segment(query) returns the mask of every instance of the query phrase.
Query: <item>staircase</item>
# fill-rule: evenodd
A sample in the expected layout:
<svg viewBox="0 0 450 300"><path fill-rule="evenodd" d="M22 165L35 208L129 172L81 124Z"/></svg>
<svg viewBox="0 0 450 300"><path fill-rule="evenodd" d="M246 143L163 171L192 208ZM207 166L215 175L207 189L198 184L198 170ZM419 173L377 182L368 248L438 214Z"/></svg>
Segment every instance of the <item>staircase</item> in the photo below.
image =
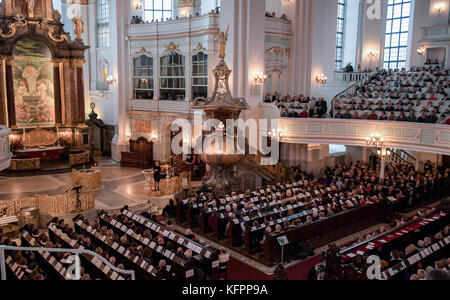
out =
<svg viewBox="0 0 450 300"><path fill-rule="evenodd" d="M398 164L402 164L411 166L415 166L416 164L416 158L415 158L407 152L403 150L399 149L388 149L390 150L392 154L389 159L391 163Z"/></svg>
<svg viewBox="0 0 450 300"><path fill-rule="evenodd" d="M286 182L289 178L290 173L290 169L281 164L270 166L265 166L260 164L261 156L257 155L248 155L239 163L244 167L250 170L268 181L275 183L282 182Z"/></svg>

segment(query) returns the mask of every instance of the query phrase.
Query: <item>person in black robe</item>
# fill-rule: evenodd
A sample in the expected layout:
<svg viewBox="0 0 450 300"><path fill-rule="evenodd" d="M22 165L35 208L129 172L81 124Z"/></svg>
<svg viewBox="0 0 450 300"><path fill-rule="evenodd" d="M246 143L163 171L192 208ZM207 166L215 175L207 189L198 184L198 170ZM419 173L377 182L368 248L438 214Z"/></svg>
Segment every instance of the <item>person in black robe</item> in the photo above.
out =
<svg viewBox="0 0 450 300"><path fill-rule="evenodd" d="M159 185L161 178L161 171L160 162L158 161L156 161L154 165L153 172L154 170L155 191L159 191Z"/></svg>

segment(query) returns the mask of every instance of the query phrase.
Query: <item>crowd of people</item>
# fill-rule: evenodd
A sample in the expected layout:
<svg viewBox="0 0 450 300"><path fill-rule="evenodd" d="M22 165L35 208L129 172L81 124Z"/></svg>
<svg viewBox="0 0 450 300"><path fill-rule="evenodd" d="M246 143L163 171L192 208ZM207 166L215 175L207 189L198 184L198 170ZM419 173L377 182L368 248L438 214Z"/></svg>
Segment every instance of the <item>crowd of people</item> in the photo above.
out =
<svg viewBox="0 0 450 300"><path fill-rule="evenodd" d="M141 24L145 23L141 16L132 16L131 20L131 24Z"/></svg>
<svg viewBox="0 0 450 300"><path fill-rule="evenodd" d="M282 97L275 91L274 95L266 94L264 101L266 103L272 103L280 109L282 117L299 118L325 118L329 116L327 114L328 110L328 105L327 101L323 98L318 98L310 97L302 95L292 97L289 95Z"/></svg>
<svg viewBox="0 0 450 300"><path fill-rule="evenodd" d="M281 233L287 230L328 218L345 211L369 205L389 199L393 206L393 211L399 211L408 208L415 207L444 196L450 194L450 184L449 173L444 168L432 166L427 164L424 170L416 171L413 166L386 164L385 179L379 178L379 171L376 165L359 162L339 165L334 167L327 167L324 175L317 179L297 167L292 170L292 181L285 184L280 183L259 188L254 192L247 191L240 195L234 193L227 195L223 198L218 197L210 190L201 190L193 194L191 198L187 199L187 205L194 205L202 208L207 218L207 222L211 227L216 216L212 213L208 214L207 211L222 211L226 221L225 233L232 225L241 223L248 224L248 228L264 228L264 234L256 237L257 241L252 241L260 244L261 250L267 236ZM233 246L243 246L247 227L237 226ZM192 227L198 225L201 216L200 211L191 211ZM315 208L311 214L299 214L300 212ZM308 193L312 194L310 198L302 196ZM315 196L315 191L321 191Z"/></svg>
<svg viewBox="0 0 450 300"><path fill-rule="evenodd" d="M445 125L450 125L450 101L448 93L450 86L449 70L439 65L428 65L423 67L413 67L408 71L404 68L400 70L392 70L376 69L363 81L355 85L352 92L347 91L332 99L330 111L326 100L322 98L307 97L303 95L292 97L288 95L281 97L279 93L267 94L264 98L264 103L274 103L279 109L282 118L327 118L361 120L377 120L411 122ZM353 67L349 63L343 72L353 72ZM357 70L362 70L359 65ZM365 71L370 72L367 68Z"/></svg>
<svg viewBox="0 0 450 300"><path fill-rule="evenodd" d="M357 119L414 122L450 125L450 104L447 91L450 87L449 71L439 66L432 66L411 68L409 72L404 69L398 70L378 70L361 83L355 86L354 91L349 94L345 94L333 99L331 114L335 119Z"/></svg>

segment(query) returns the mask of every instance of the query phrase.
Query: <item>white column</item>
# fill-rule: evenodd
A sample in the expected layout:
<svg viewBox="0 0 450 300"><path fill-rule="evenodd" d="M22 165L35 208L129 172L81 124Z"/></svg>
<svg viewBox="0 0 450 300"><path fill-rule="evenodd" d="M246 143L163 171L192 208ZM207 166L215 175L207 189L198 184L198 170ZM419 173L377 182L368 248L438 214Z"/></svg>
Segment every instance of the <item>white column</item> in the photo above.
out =
<svg viewBox="0 0 450 300"><path fill-rule="evenodd" d="M263 84L260 87L260 91L259 95L252 95L250 91L251 87L254 83L254 73L264 73L265 34L265 5L264 1L258 0L228 0L222 2L221 26L221 30L225 31L228 26L230 27L230 34L227 46L227 56L226 61L228 65L233 71L232 75L231 86L233 96L246 98L249 106L253 108L252 113L245 114L248 119L253 113L257 113L256 107L261 103L264 90Z"/></svg>
<svg viewBox="0 0 450 300"><path fill-rule="evenodd" d="M113 139L112 144L112 159L116 161L121 161L121 152L127 151L129 146L129 142L127 139L127 131L130 131L130 127L127 115L128 102L129 102L128 92L130 87L129 80L129 46L128 42L125 38L128 32L129 10L130 6L127 1L116 0L112 0L110 5L111 16L110 18L111 24L116 24L117 31L113 31L115 34L111 38L111 47L114 47L117 52L117 66L115 75L117 79L116 91L118 123L116 129L116 134ZM112 18L114 15L116 18Z"/></svg>
<svg viewBox="0 0 450 300"><path fill-rule="evenodd" d="M383 179L385 178L385 174L386 158L383 156L381 156L380 173L380 178Z"/></svg>

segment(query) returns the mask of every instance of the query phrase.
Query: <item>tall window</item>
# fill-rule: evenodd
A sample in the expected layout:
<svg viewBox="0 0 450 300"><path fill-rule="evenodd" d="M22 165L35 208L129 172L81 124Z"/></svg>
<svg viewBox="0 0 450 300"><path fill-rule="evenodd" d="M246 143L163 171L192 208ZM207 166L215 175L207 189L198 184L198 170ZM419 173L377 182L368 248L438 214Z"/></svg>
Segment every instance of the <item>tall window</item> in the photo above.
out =
<svg viewBox="0 0 450 300"><path fill-rule="evenodd" d="M108 0L97 0L97 47L100 48L105 48L109 47L110 43L109 36L109 5Z"/></svg>
<svg viewBox="0 0 450 300"><path fill-rule="evenodd" d="M54 10L57 10L61 15L63 14L62 9L62 5L61 0L52 0L52 2ZM2 1L0 0L0 4Z"/></svg>
<svg viewBox="0 0 450 300"><path fill-rule="evenodd" d="M336 70L341 69L343 66L343 47L344 41L345 19L345 12L346 0L338 0L338 14L337 19L336 40L336 47L335 68Z"/></svg>
<svg viewBox="0 0 450 300"><path fill-rule="evenodd" d="M158 20L159 22L161 19L165 20L172 17L172 0L145 0L144 3L144 21L149 22Z"/></svg>
<svg viewBox="0 0 450 300"><path fill-rule="evenodd" d="M409 35L409 30L411 6L411 0L389 0L388 5L385 40L384 57L384 68L388 69L401 68L406 67L407 50Z"/></svg>
<svg viewBox="0 0 450 300"><path fill-rule="evenodd" d="M207 97L208 83L208 55L203 52L200 52L192 56L192 87L193 99L200 97Z"/></svg>
<svg viewBox="0 0 450 300"><path fill-rule="evenodd" d="M133 70L134 68L133 77L134 99L153 99L154 92L154 88L153 58L144 54L133 59Z"/></svg>
<svg viewBox="0 0 450 300"><path fill-rule="evenodd" d="M168 54L160 58L160 67L161 71L160 78L160 98L164 100L185 100L185 80L185 57L177 52L169 52Z"/></svg>

